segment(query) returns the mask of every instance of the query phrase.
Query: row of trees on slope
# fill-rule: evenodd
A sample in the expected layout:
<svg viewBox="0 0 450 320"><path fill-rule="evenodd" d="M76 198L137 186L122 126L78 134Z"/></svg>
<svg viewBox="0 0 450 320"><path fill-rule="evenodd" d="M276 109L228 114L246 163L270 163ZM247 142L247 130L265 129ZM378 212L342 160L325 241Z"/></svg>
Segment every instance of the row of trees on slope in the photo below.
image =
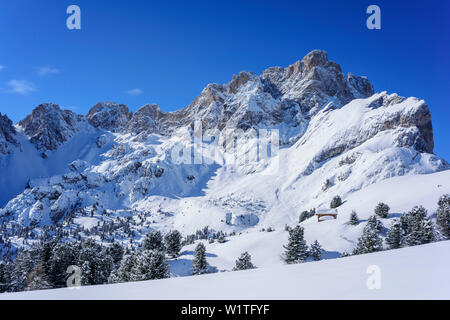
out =
<svg viewBox="0 0 450 320"><path fill-rule="evenodd" d="M285 251L283 257L284 261L289 264L306 262L308 258L312 258L315 261L321 260L323 250L321 246L317 240L313 242L309 247L304 238L304 228L298 225L293 228L288 228L289 236L288 240L288 244L284 247Z"/></svg>
<svg viewBox="0 0 450 320"><path fill-rule="evenodd" d="M172 230L164 236L158 231L148 233L140 248L128 247L125 250L121 243L115 242L109 245L103 245L90 238L72 242L62 242L57 239L49 239L35 243L30 249L19 251L15 259L4 260L0 261L0 292L12 292L66 287L73 280L73 285L90 285L159 279L170 277L169 262L167 257L174 258L178 257L185 241L179 231ZM201 242L196 245L192 266L193 274L197 275L209 272L209 266L206 259L206 246ZM233 270L242 270L255 268L248 253L244 252L237 260ZM79 276L79 284L74 276ZM69 267L75 265L75 270Z"/></svg>
<svg viewBox="0 0 450 320"><path fill-rule="evenodd" d="M379 203L374 210L375 214L368 219L361 236L358 240L356 246L351 254L355 255L375 252L387 249L395 249L408 246L412 246L424 244L440 240L450 239L450 195L447 194L440 197L438 201L438 208L435 215L435 223L429 218L427 210L421 206L416 206L393 221L389 229L384 228L382 222L378 219L384 219L388 217L390 208L386 203ZM286 263L298 263L305 262L310 256L315 260L320 260L321 247L316 240L309 248L304 239L304 232L302 227L299 225L292 229L288 228L289 234L288 244L284 247L285 251L283 258ZM299 219L300 223L315 214L314 210L301 212ZM354 210L350 215L349 224L355 226L361 222ZM342 204L342 200L337 196L331 201L331 207L335 207ZM342 257L349 256L349 252L342 252Z"/></svg>
<svg viewBox="0 0 450 320"><path fill-rule="evenodd" d="M402 214L399 219L395 219L385 234L384 243L381 236L383 232L383 226L377 217L385 218L388 216L389 208L386 204L380 203L375 210L376 215L369 218L362 235L358 240L357 247L353 250L353 254L361 254L374 252L386 249L395 249L403 247L419 245L441 240L450 239L450 195L443 195L438 201L438 207L435 217L435 223L429 218L427 210L421 206L416 206L408 212ZM350 220L350 224L357 224L356 214L352 213Z"/></svg>

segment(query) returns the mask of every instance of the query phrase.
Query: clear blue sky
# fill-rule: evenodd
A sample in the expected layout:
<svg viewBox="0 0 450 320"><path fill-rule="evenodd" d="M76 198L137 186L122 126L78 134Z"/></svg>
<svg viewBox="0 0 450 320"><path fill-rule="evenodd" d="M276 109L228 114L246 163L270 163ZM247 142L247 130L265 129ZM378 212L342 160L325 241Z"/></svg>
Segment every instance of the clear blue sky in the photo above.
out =
<svg viewBox="0 0 450 320"><path fill-rule="evenodd" d="M158 103L165 112L178 109L190 103L209 82L227 83L233 74L246 69L258 73L271 66L288 66L313 49L325 49L330 59L340 63L344 71L367 76L378 91L396 92L405 96L415 96L425 99L431 108L434 128L436 153L450 161L449 130L449 51L450 1L384 1L379 0L363 1L270 1L256 0L198 1L38 0L0 1L0 112L5 113L16 122L25 117L34 107L43 102L53 102L80 113L86 113L97 101L113 101L127 104L133 111L146 103ZM82 30L71 30L66 29L66 7L71 4L80 5L82 17ZM381 7L382 30L367 30L365 22L368 16L365 11L369 4L377 4Z"/></svg>

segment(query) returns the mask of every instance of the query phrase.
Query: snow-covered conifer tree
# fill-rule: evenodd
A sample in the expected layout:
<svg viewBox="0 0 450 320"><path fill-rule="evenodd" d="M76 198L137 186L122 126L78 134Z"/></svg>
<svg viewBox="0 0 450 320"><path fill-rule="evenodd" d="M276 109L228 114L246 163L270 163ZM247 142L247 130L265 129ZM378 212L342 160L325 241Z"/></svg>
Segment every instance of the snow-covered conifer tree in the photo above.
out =
<svg viewBox="0 0 450 320"><path fill-rule="evenodd" d="M193 268L193 274L197 275L199 274L203 274L207 272L207 267L208 265L206 259L206 249L203 243L200 242L196 247L192 266Z"/></svg>
<svg viewBox="0 0 450 320"><path fill-rule="evenodd" d="M354 251L354 254L363 254L375 252L383 250L382 240L378 233L380 233L374 225L368 223L365 227L362 235L358 240L357 246Z"/></svg>
<svg viewBox="0 0 450 320"><path fill-rule="evenodd" d="M435 231L433 226L430 220L429 220L427 211L424 207L420 206L415 206L412 210L402 216L402 228L404 231L405 239L405 243L410 246L419 245L432 242L435 238Z"/></svg>
<svg viewBox="0 0 450 320"><path fill-rule="evenodd" d="M340 196L335 196L332 200L330 204L330 208L336 208L342 205L342 200Z"/></svg>
<svg viewBox="0 0 450 320"><path fill-rule="evenodd" d="M350 215L350 219L349 221L350 225L357 225L359 223L359 219L357 214L356 211L352 211Z"/></svg>
<svg viewBox="0 0 450 320"><path fill-rule="evenodd" d="M136 274L137 262L137 258L135 254L129 253L131 254L125 254L122 259L118 268L113 271L110 276L108 280L109 283L116 283L134 281L138 280Z"/></svg>
<svg viewBox="0 0 450 320"><path fill-rule="evenodd" d="M380 202L376 207L374 211L377 216L381 218L387 218L387 217L389 213L390 208L387 204Z"/></svg>
<svg viewBox="0 0 450 320"><path fill-rule="evenodd" d="M169 265L165 256L165 253L162 251L154 251L151 257L149 268L150 270L150 279L161 279L170 277L170 274Z"/></svg>
<svg viewBox="0 0 450 320"><path fill-rule="evenodd" d="M436 221L437 227L439 231L442 235L448 239L450 239L450 195L446 194L446 195L441 196L438 202L438 208L436 212Z"/></svg>
<svg viewBox="0 0 450 320"><path fill-rule="evenodd" d="M234 266L232 270L235 271L243 270L252 269L256 268L251 261L251 255L247 252L243 252L239 258L235 261L235 268Z"/></svg>
<svg viewBox="0 0 450 320"><path fill-rule="evenodd" d="M166 252L173 258L174 258L178 256L181 250L182 246L181 244L182 236L180 232L176 230L174 230L165 235Z"/></svg>
<svg viewBox="0 0 450 320"><path fill-rule="evenodd" d="M159 231L153 231L149 233L145 236L144 243L144 248L148 250L164 251L165 249L162 233Z"/></svg>
<svg viewBox="0 0 450 320"><path fill-rule="evenodd" d="M306 261L308 254L308 247L304 238L304 230L301 226L297 226L290 230L289 233L288 243L287 246L284 246L285 251L284 256L284 261L289 264L296 263L301 263Z"/></svg>
<svg viewBox="0 0 450 320"><path fill-rule="evenodd" d="M323 250L320 244L316 239L311 245L310 248L310 255L312 256L313 260L318 261L322 259L322 254Z"/></svg>
<svg viewBox="0 0 450 320"><path fill-rule="evenodd" d="M381 220L380 222L374 214L373 216L369 217L367 224L368 226L369 224L370 228L374 230L378 233L380 232L383 226L381 222Z"/></svg>
<svg viewBox="0 0 450 320"><path fill-rule="evenodd" d="M225 236L223 232L220 232L220 234L217 240L218 240L219 243L225 243L226 241Z"/></svg>
<svg viewBox="0 0 450 320"><path fill-rule="evenodd" d="M401 247L403 239L402 230L401 225L399 221L394 221L391 226L391 227L388 232L385 240L388 245L390 249L396 249Z"/></svg>

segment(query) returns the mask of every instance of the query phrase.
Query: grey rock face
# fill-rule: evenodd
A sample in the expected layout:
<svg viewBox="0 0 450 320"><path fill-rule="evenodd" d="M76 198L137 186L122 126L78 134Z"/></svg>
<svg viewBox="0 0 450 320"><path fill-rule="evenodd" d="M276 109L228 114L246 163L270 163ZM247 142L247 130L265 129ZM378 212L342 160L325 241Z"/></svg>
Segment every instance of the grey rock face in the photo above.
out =
<svg viewBox="0 0 450 320"><path fill-rule="evenodd" d="M305 67L310 70L314 67L320 66L324 66L328 61L328 56L326 52L321 50L313 50L304 57L302 61Z"/></svg>
<svg viewBox="0 0 450 320"><path fill-rule="evenodd" d="M126 129L129 132L134 134L147 133L157 133L163 131L160 125L161 123L161 119L164 115L160 109L157 105L145 105L136 111L128 123Z"/></svg>
<svg viewBox="0 0 450 320"><path fill-rule="evenodd" d="M433 153L434 145L433 132L432 127L431 114L427 104L423 102L420 107L415 112L407 114L398 114L385 122L383 125L382 129L390 129L398 127L411 128L416 128L418 130L410 131L407 139L403 140L403 146L411 146L415 149L420 152Z"/></svg>
<svg viewBox="0 0 450 320"><path fill-rule="evenodd" d="M115 132L119 131L125 127L132 116L132 114L126 105L113 103L114 102L100 102L90 109L87 116L90 123L94 127L103 129Z"/></svg>
<svg viewBox="0 0 450 320"><path fill-rule="evenodd" d="M74 113L68 110L61 110L58 105L50 103L40 105L33 110L31 114L18 123L24 130L25 134L30 138L31 143L35 144L36 148L44 152L47 150L55 150L63 143L73 136L77 131L77 124L82 120L83 116Z"/></svg>
<svg viewBox="0 0 450 320"><path fill-rule="evenodd" d="M8 154L12 152L12 148L15 147L19 147L20 145L15 136L16 135L16 131L11 120L5 115L0 114L0 154Z"/></svg>

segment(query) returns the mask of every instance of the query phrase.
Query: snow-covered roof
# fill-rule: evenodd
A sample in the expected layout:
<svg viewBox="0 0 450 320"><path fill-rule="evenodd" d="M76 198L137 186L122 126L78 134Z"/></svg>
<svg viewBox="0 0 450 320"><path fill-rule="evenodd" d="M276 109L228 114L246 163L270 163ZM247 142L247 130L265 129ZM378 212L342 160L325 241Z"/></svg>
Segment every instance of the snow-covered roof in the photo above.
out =
<svg viewBox="0 0 450 320"><path fill-rule="evenodd" d="M319 214L338 214L338 213L337 209L320 209L316 211L316 215Z"/></svg>

